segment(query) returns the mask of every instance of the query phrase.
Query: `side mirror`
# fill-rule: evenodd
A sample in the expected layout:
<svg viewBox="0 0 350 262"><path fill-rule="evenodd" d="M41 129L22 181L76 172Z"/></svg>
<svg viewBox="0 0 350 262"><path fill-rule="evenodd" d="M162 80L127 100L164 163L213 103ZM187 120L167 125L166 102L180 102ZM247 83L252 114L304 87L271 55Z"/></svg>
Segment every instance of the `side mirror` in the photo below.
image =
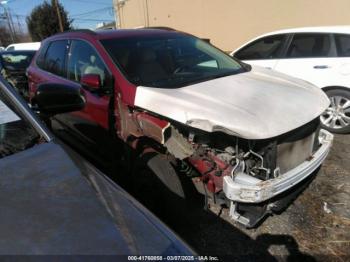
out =
<svg viewBox="0 0 350 262"><path fill-rule="evenodd" d="M96 74L85 74L81 76L81 80L80 81L82 85L92 89L99 89L101 86L101 80L100 75Z"/></svg>
<svg viewBox="0 0 350 262"><path fill-rule="evenodd" d="M41 114L48 115L52 115L82 110L85 106L85 100L83 96L80 91L80 87L69 86L61 84L52 84L43 84L39 85L34 98L35 101Z"/></svg>

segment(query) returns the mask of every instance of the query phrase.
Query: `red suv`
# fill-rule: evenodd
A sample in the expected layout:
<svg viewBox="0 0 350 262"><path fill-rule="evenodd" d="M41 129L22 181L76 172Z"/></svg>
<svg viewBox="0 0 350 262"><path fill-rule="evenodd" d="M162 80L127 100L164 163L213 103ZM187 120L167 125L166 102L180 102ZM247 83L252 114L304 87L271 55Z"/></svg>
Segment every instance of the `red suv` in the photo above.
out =
<svg viewBox="0 0 350 262"><path fill-rule="evenodd" d="M229 56L206 42L191 35L171 30L148 29L93 32L87 30L59 34L45 40L28 70L30 94L32 106L39 106L41 114L48 118L53 129L66 131L73 136L72 140L103 161L114 163L120 155L131 172L127 179L133 184L142 180L146 165L154 178L181 199L186 196L182 181L193 182L194 187L209 200L218 205L230 207L230 217L248 227L255 226L265 215L274 211L279 212L288 201L284 198L291 199L312 179L314 172L323 162L329 151L333 135L319 128L319 117L329 104L326 95L317 88L305 82L266 69L251 67ZM145 190L142 182L139 190Z"/></svg>

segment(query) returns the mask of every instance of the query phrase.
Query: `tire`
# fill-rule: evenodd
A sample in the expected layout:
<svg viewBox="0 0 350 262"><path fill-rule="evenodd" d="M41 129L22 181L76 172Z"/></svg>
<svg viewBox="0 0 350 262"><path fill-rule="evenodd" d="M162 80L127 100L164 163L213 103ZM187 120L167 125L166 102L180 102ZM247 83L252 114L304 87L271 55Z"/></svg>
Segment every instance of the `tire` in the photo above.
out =
<svg viewBox="0 0 350 262"><path fill-rule="evenodd" d="M325 91L327 95L331 101L331 106L320 116L321 123L321 127L333 133L343 134L350 133L350 90L340 89L331 89L326 91Z"/></svg>

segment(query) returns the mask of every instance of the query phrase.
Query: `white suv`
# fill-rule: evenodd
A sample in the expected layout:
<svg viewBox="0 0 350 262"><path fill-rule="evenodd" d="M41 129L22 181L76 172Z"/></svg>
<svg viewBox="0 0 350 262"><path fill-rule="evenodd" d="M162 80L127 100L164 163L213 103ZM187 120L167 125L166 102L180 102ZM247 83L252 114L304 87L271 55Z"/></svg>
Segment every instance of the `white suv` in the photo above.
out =
<svg viewBox="0 0 350 262"><path fill-rule="evenodd" d="M331 101L330 107L325 111L321 117L321 122L325 128L335 133L346 133L350 132L350 26L334 26L332 27L314 27L290 29L273 32L260 36L248 42L231 53L231 55L241 60L250 64L261 66L288 74L305 80L323 89L327 94Z"/></svg>

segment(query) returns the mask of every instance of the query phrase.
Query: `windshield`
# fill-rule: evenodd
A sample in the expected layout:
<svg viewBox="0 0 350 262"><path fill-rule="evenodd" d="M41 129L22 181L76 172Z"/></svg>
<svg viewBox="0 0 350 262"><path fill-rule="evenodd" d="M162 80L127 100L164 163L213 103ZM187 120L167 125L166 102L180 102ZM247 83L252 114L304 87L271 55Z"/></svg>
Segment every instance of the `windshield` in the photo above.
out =
<svg viewBox="0 0 350 262"><path fill-rule="evenodd" d="M0 91L0 158L19 152L31 147L39 142L41 137L31 125L22 116L6 98L1 89Z"/></svg>
<svg viewBox="0 0 350 262"><path fill-rule="evenodd" d="M29 53L3 53L0 55L3 66L4 67L7 69L13 70L20 69L26 69L29 65L35 53L31 53L27 52Z"/></svg>
<svg viewBox="0 0 350 262"><path fill-rule="evenodd" d="M209 44L195 37L184 35L167 34L166 36L159 37L142 37L122 39L113 39L101 40L101 42L114 61L130 81L137 85L168 88L173 87L179 87L216 78L239 73L245 71L241 64L221 51Z"/></svg>

